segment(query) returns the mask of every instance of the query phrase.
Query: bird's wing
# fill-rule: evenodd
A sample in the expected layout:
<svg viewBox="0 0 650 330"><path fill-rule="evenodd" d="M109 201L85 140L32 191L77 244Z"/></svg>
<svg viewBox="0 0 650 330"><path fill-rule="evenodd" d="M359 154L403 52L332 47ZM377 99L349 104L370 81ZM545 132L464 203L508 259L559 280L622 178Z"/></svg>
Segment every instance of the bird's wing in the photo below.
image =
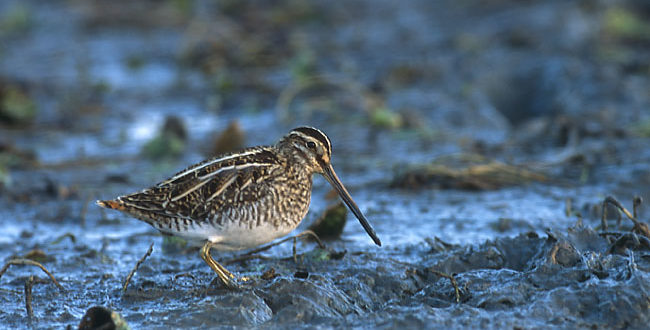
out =
<svg viewBox="0 0 650 330"><path fill-rule="evenodd" d="M234 191L241 191L262 179L281 165L276 156L266 148L251 148L235 154L229 154L213 158L187 168L155 186L133 194L122 196L118 198L126 207L168 216L190 217L196 220L204 217L211 208L218 208L229 201L227 197L232 196Z"/></svg>

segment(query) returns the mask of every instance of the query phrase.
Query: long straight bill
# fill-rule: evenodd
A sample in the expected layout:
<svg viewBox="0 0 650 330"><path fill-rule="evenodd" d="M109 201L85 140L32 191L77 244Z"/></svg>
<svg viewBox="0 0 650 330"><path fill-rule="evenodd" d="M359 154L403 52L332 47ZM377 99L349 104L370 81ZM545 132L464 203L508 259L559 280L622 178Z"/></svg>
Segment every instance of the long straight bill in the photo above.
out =
<svg viewBox="0 0 650 330"><path fill-rule="evenodd" d="M332 166L328 165L323 167L324 171L325 177L336 190L348 207L357 218L365 230L375 243L379 246L381 246L381 242L377 235L375 231L360 210L340 180L337 176Z"/></svg>

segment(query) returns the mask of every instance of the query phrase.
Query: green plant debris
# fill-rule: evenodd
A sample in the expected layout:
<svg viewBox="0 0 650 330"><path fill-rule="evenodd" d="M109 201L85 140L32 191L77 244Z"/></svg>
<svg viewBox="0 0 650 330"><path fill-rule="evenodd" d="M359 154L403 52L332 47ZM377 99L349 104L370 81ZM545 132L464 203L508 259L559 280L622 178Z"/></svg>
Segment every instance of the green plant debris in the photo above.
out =
<svg viewBox="0 0 650 330"><path fill-rule="evenodd" d="M12 184L12 179L9 170L6 168L1 164L0 165L0 187L10 187Z"/></svg>
<svg viewBox="0 0 650 330"><path fill-rule="evenodd" d="M606 33L614 37L632 40L641 40L650 41L650 23L644 20L636 14L626 9L619 7L614 7L607 10L604 16L604 28Z"/></svg>
<svg viewBox="0 0 650 330"><path fill-rule="evenodd" d="M148 142L143 148L143 153L148 157L153 159L170 158L174 158L180 156L184 152L185 148L185 142L177 137L172 135L159 135Z"/></svg>
<svg viewBox="0 0 650 330"><path fill-rule="evenodd" d="M88 309L82 318L77 328L81 330L94 329L105 329L126 330L130 330L128 323L124 320L120 314L116 312L101 306L96 306Z"/></svg>
<svg viewBox="0 0 650 330"><path fill-rule="evenodd" d="M145 65L145 61L143 57L139 56L130 56L125 60L126 64L127 67L131 70L136 71L140 69Z"/></svg>
<svg viewBox="0 0 650 330"><path fill-rule="evenodd" d="M37 249L33 249L25 254L22 258L27 259L41 263L55 261L55 258L47 255L43 250Z"/></svg>
<svg viewBox="0 0 650 330"><path fill-rule="evenodd" d="M230 73L225 69L219 69L213 76L212 82L211 84L214 90L220 95L226 95L235 90L236 86L234 79Z"/></svg>
<svg viewBox="0 0 650 330"><path fill-rule="evenodd" d="M316 248L311 251L306 253L305 256L307 259L316 262L320 262L327 261L331 259L330 254L330 252L324 249L318 248Z"/></svg>
<svg viewBox="0 0 650 330"><path fill-rule="evenodd" d="M118 313L114 311L112 312L111 313L111 318L113 321L116 330L129 330L131 329L127 322L122 317L119 313Z"/></svg>
<svg viewBox="0 0 650 330"><path fill-rule="evenodd" d="M37 112L37 107L33 100L27 94L17 87L12 85L0 85L0 120L12 124L24 125L32 122L36 116Z"/></svg>
<svg viewBox="0 0 650 330"><path fill-rule="evenodd" d="M646 118L637 122L630 127L630 132L634 135L641 137L650 137L650 118Z"/></svg>
<svg viewBox="0 0 650 330"><path fill-rule="evenodd" d="M183 250L188 246L188 241L180 237L176 236L164 235L162 242L162 251L165 253L174 253Z"/></svg>
<svg viewBox="0 0 650 330"><path fill-rule="evenodd" d="M289 65L293 80L299 83L305 83L309 81L316 73L316 57L313 51L305 46L301 47L293 58L289 61Z"/></svg>
<svg viewBox="0 0 650 330"><path fill-rule="evenodd" d="M389 129L397 129L402 127L404 122L402 116L398 113L384 106L381 106L374 109L370 112L370 118L371 124L377 127Z"/></svg>
<svg viewBox="0 0 650 330"><path fill-rule="evenodd" d="M172 7L173 8L180 13L185 16L190 16L194 8L194 1L192 0L168 0Z"/></svg>
<svg viewBox="0 0 650 330"><path fill-rule="evenodd" d="M340 202L327 208L323 213L308 229L313 231L317 236L323 239L332 239L340 237L343 231L347 218L347 208Z"/></svg>
<svg viewBox="0 0 650 330"><path fill-rule="evenodd" d="M16 168L29 166L37 164L36 156L33 151L26 150L22 150L17 148L13 145L9 144L4 144L0 142L0 168Z"/></svg>
<svg viewBox="0 0 650 330"><path fill-rule="evenodd" d="M21 33L30 29L33 24L33 15L31 9L24 4L18 3L9 8L0 18L0 37L6 35Z"/></svg>
<svg viewBox="0 0 650 330"><path fill-rule="evenodd" d="M71 233L65 233L54 240L51 244L53 245L60 244L64 239L69 238L72 243L75 244L77 240L75 235Z"/></svg>
<svg viewBox="0 0 650 330"><path fill-rule="evenodd" d="M159 134L144 145L142 150L143 154L152 159L176 158L183 154L186 146L187 134L184 124L180 118L173 116L168 116L162 129Z"/></svg>
<svg viewBox="0 0 650 330"><path fill-rule="evenodd" d="M269 17L272 23L277 24L287 24L304 23L312 21L318 21L322 19L322 10L314 5L316 2L301 0L290 0L281 2L283 4L279 6L273 6L269 13Z"/></svg>

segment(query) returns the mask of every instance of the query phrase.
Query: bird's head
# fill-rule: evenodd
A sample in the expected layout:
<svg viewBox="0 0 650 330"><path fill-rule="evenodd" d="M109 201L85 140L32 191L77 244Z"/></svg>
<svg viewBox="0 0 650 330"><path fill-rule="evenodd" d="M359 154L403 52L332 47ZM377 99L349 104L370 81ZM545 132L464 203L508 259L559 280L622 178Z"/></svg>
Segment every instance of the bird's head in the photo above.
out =
<svg viewBox="0 0 650 330"><path fill-rule="evenodd" d="M293 129L279 142L278 147L282 152L291 154L294 159L297 159L313 173L321 173L338 193L342 199L358 219L368 234L378 246L382 245L374 230L353 200L351 196L336 174L331 164L331 159L332 147L330 139L321 131L312 127L303 126Z"/></svg>

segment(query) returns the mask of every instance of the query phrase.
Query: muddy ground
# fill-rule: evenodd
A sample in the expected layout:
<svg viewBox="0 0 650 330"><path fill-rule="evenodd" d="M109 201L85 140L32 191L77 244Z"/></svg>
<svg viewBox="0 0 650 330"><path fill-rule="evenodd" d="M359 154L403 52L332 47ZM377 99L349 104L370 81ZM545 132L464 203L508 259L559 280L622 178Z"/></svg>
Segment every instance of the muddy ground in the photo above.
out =
<svg viewBox="0 0 650 330"><path fill-rule="evenodd" d="M0 325L13 328L77 328L81 323L100 322L106 310L132 328L302 327L645 328L650 322L650 240L648 207L638 201L650 199L650 6L643 1L349 1L333 3L326 1L2 1L0 5L0 258ZM312 241L288 242L259 253L212 253L231 270L252 280L237 291L225 288L198 255L198 250L178 240L163 238L145 223L94 206L94 200L143 189L208 156L249 145L271 144L292 128L304 124L319 127L333 139L333 165L385 245L376 247L350 213L342 234L324 241L324 249ZM325 180L316 178L310 212L295 234L306 229L336 203ZM602 224L603 200L612 195L631 213L630 218L609 203ZM143 261L123 291L125 279L153 242L153 253ZM37 264L49 270L60 288Z"/></svg>

